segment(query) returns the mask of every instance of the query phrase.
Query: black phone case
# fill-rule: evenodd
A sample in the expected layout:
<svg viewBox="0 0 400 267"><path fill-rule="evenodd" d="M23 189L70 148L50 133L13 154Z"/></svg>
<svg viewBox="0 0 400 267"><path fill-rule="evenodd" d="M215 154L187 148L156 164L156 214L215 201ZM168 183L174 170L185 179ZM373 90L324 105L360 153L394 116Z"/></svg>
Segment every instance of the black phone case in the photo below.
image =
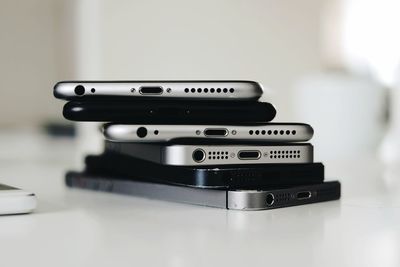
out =
<svg viewBox="0 0 400 267"><path fill-rule="evenodd" d="M100 101L82 102L72 101L65 104L63 110L63 114L66 119L74 121L93 121L123 123L146 124L216 124L239 123L261 123L270 121L276 116L276 111L272 104L260 102L240 101L173 101L142 100L138 101Z"/></svg>
<svg viewBox="0 0 400 267"><path fill-rule="evenodd" d="M185 166L170 166L162 165L111 152L107 152L97 156L91 155L87 156L85 160L87 173L95 175L105 175L125 177L131 179L146 181L152 181L160 183L176 184L195 187L208 188L245 188L264 187L271 188L277 186L289 186L320 183L324 181L324 165L321 163L297 164L267 164L245 165L223 165L216 167L205 166L201 167Z"/></svg>

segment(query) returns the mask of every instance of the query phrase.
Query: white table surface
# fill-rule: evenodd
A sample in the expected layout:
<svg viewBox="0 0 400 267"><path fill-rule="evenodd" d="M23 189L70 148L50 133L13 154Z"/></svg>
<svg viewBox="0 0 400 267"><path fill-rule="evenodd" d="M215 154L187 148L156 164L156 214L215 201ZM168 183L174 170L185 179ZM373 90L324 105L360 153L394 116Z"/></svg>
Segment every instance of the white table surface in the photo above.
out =
<svg viewBox="0 0 400 267"><path fill-rule="evenodd" d="M196 266L385 266L400 266L400 175L385 173L383 167L372 158L326 166L327 176L340 179L342 183L342 199L337 201L266 211L234 211L158 201L132 197L67 188L64 184L64 172L76 165L76 144L70 140L52 140L29 131L13 132L1 131L0 136L0 182L35 192L39 199L39 207L35 213L28 215L0 216L0 266Z"/></svg>

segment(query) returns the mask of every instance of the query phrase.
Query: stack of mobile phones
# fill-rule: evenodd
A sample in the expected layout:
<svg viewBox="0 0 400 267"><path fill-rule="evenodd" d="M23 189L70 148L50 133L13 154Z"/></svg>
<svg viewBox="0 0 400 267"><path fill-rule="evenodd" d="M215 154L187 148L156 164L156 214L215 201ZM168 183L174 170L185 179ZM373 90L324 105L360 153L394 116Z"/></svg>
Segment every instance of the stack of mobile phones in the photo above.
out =
<svg viewBox="0 0 400 267"><path fill-rule="evenodd" d="M248 210L267 209L326 201L340 198L340 182L324 182L324 167L322 163L314 163L312 145L307 142L313 137L313 130L310 125L302 123L270 123L277 113L272 104L257 101L263 93L259 83L249 81L105 81L101 82L61 82L55 85L54 93L55 97L71 101L64 106L64 118L75 121L95 121L104 122L102 129L105 139L105 151L100 155L88 155L85 160L85 170L81 172L69 172L66 177L68 186L122 193L172 201L234 209Z"/></svg>

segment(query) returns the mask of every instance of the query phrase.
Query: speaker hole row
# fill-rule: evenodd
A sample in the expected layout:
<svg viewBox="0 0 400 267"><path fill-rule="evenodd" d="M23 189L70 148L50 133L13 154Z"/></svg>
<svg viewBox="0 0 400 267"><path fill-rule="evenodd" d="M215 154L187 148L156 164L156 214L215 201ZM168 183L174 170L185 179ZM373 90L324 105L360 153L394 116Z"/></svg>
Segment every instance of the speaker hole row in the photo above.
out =
<svg viewBox="0 0 400 267"><path fill-rule="evenodd" d="M233 88L228 89L228 88L209 88L211 89L205 88L185 88L184 91L185 93L189 93L189 92L193 93L197 92L198 93L209 93L207 92L214 93L234 93L235 89Z"/></svg>
<svg viewBox="0 0 400 267"><path fill-rule="evenodd" d="M208 156L208 157L209 160L214 159L212 160L219 159L217 160L222 159L228 159L228 156L224 156L220 155L222 156Z"/></svg>
<svg viewBox="0 0 400 267"><path fill-rule="evenodd" d="M279 158L277 159L283 158L281 159L286 158L300 158L300 155L270 155L271 160L273 157L274 159Z"/></svg>
<svg viewBox="0 0 400 267"><path fill-rule="evenodd" d="M213 152L210 151L209 150L208 155L228 155L228 151L211 151Z"/></svg>
<svg viewBox="0 0 400 267"><path fill-rule="evenodd" d="M285 130L279 130L281 131L276 130L272 131L273 130L264 131L266 130L258 131L260 130L253 131L255 130L250 130L249 133L251 135L255 134L256 135L275 135L279 135L277 134L284 135L288 135L293 134L291 135L296 135L296 130L291 130L293 131L288 130L284 131Z"/></svg>
<svg viewBox="0 0 400 267"><path fill-rule="evenodd" d="M282 193L284 194L280 194L276 195L276 199L282 199L289 200L291 196L291 195L287 193Z"/></svg>
<svg viewBox="0 0 400 267"><path fill-rule="evenodd" d="M289 201L291 199L291 195L289 194L278 194L280 195L276 195L275 198L276 202L287 201Z"/></svg>
<svg viewBox="0 0 400 267"><path fill-rule="evenodd" d="M280 153L285 154L300 154L300 150L293 150L287 151L289 150L284 151L280 151L280 150L278 151L270 151L270 154L282 154Z"/></svg>

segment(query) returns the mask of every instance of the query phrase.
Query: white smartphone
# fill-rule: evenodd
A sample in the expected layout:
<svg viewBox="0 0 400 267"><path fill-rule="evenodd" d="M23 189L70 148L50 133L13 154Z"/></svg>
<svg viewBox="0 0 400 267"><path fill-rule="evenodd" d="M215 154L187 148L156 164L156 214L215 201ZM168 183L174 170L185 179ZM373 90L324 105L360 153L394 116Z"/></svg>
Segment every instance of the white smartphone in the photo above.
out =
<svg viewBox="0 0 400 267"><path fill-rule="evenodd" d="M168 142L177 139L184 139L195 138L212 139L235 140L275 142L301 142L310 140L313 135L313 129L309 124L293 123L270 123L261 125L139 125L117 124L105 124L102 129L105 139L116 142Z"/></svg>
<svg viewBox="0 0 400 267"><path fill-rule="evenodd" d="M154 162L160 164L182 166L207 165L247 164L285 163L313 163L313 146L307 143L281 144L271 144L265 145L253 144L239 145L235 144L217 145L208 144L208 145L201 144L197 145L175 144L150 144L128 143L105 141L106 152L110 152L124 154L133 157Z"/></svg>
<svg viewBox="0 0 400 267"><path fill-rule="evenodd" d="M254 100L259 98L262 94L262 88L259 83L252 81L230 81L225 81L62 81L57 83L54 87L54 97L68 100L79 99L83 97L87 98L97 96L120 97L161 98L181 98L186 99L190 98L198 99L221 100Z"/></svg>
<svg viewBox="0 0 400 267"><path fill-rule="evenodd" d="M37 200L35 194L13 187L4 184L0 184L0 215L30 213L36 208L37 204Z"/></svg>

